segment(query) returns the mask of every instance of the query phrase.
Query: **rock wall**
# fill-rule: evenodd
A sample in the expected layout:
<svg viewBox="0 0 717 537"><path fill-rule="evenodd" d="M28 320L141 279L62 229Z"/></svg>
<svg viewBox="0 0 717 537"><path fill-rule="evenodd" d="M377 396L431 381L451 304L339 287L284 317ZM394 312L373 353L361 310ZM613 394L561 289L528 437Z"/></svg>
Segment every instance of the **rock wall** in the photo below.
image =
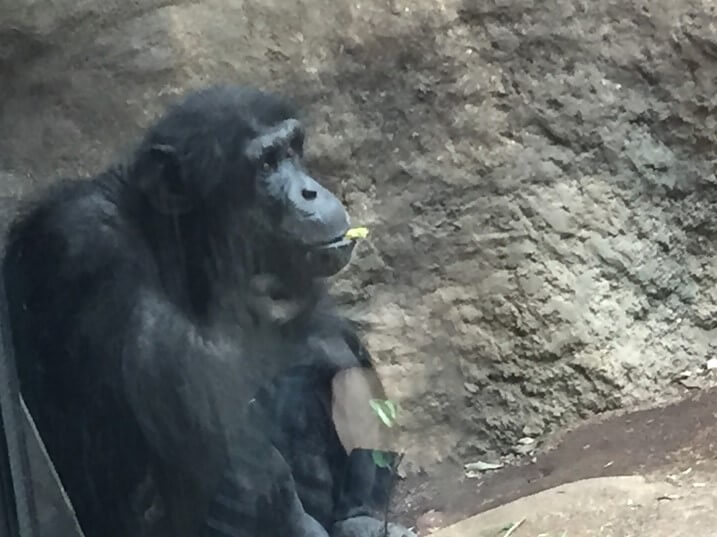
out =
<svg viewBox="0 0 717 537"><path fill-rule="evenodd" d="M450 455L465 456L510 449L521 437L539 435L597 412L677 395L676 377L691 388L717 380L704 366L712 356L717 314L715 249L717 182L714 172L717 71L717 20L714 3L707 0L414 0L180 1L0 0L0 167L15 178L0 187L2 207L58 174L89 174L132 145L133 137L171 98L188 88L222 80L249 83L290 93L307 108L311 165L346 201L356 221L373 231L335 287L349 314L365 324L367 342L381 365L393 396L401 401L410 462L423 466Z"/></svg>

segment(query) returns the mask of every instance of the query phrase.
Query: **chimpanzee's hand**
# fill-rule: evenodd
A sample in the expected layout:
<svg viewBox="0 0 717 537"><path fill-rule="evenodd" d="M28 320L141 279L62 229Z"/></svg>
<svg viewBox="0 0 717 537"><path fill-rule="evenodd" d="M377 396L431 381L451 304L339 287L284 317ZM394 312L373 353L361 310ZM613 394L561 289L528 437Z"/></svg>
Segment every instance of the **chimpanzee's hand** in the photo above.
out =
<svg viewBox="0 0 717 537"><path fill-rule="evenodd" d="M331 537L384 537L384 532L385 526L383 521L367 516L356 516L335 523L331 531ZM414 532L397 524L389 523L386 537L417 537Z"/></svg>
<svg viewBox="0 0 717 537"><path fill-rule="evenodd" d="M304 513L299 523L295 524L290 530L290 534L294 537L329 537L329 535L321 524L312 517L306 513Z"/></svg>

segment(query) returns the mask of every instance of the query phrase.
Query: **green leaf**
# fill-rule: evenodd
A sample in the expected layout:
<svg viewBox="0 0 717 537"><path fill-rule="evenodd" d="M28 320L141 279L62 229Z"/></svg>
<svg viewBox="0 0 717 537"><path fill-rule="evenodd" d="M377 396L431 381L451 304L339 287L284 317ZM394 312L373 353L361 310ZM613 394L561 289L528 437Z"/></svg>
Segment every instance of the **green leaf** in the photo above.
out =
<svg viewBox="0 0 717 537"><path fill-rule="evenodd" d="M389 400L386 400L385 403L386 406L389 411L392 418L395 421L397 417L398 413L398 408L397 404L393 401Z"/></svg>
<svg viewBox="0 0 717 537"><path fill-rule="evenodd" d="M373 462L379 467L384 468L389 468L393 465L387 454L383 451L373 450L372 455Z"/></svg>
<svg viewBox="0 0 717 537"><path fill-rule="evenodd" d="M393 401L387 400L371 399L369 403L371 407L381 420L387 427L391 427L394 425L397 415L398 407Z"/></svg>

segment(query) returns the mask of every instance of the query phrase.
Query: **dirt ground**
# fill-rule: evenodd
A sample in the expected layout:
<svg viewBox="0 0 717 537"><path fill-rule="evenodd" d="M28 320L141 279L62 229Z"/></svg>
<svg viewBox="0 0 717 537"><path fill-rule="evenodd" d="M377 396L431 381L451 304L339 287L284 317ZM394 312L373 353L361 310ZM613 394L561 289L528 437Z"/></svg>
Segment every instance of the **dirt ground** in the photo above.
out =
<svg viewBox="0 0 717 537"><path fill-rule="evenodd" d="M689 535L713 535L717 522L717 389L690 395L680 402L652 409L620 413L594 420L549 441L533 460L494 471L481 479L467 478L459 465L447 463L428 474L407 478L399 487L401 498L393 508L402 523L415 526L420 536L522 498L520 508L511 512L534 518L547 514L531 508L530 498L539 503L544 497L536 494L562 485L587 479L620 476L643 476L645 485L638 481L635 491L651 484L654 498L635 507L626 501L613 505L600 499L600 492L616 485L611 479L589 487L600 489L591 493L593 508L605 511L604 515L592 521L593 527L582 526L579 535L658 535L648 528L658 520L663 535L678 535L689 529ZM560 514L555 521L542 520L541 531L560 536L567 524L588 523L580 513L581 494L571 492L559 507L556 502L548 514ZM529 520L512 534L516 537L531 535ZM596 533L594 525L614 518L609 526ZM659 503L671 502L670 508L656 509Z"/></svg>

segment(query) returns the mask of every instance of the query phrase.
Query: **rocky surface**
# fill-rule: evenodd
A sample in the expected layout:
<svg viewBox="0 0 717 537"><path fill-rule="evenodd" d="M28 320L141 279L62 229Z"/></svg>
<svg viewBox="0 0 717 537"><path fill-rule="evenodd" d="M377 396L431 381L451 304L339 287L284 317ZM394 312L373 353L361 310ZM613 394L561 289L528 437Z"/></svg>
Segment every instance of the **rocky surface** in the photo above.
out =
<svg viewBox="0 0 717 537"><path fill-rule="evenodd" d="M717 100L717 14L709 0L414 0L180 1L0 0L0 168L6 171L0 191L0 209L57 174L89 174L132 146L133 138L169 100L186 89L217 81L246 82L291 93L308 108L312 165L345 199L356 221L373 231L337 284L337 292L351 315L365 324L367 341L402 409L410 469L453 455L466 457L509 450L525 436L534 437L597 412L672 397L684 386L699 387L717 380L704 366L715 352L712 343L717 323L717 266L714 262L717 200L715 109Z"/></svg>
<svg viewBox="0 0 717 537"><path fill-rule="evenodd" d="M711 537L716 520L714 509L717 499L717 488L704 482L701 487L679 487L666 481L649 481L639 476L623 476L585 480L554 488L519 500L465 520L433 533L434 537L508 537L565 537L576 535L583 537L628 537L636 535L648 535L656 537Z"/></svg>
<svg viewBox="0 0 717 537"><path fill-rule="evenodd" d="M640 410L622 410L607 412L586 420L576 427L548 436L527 460L493 469L477 460L468 466L482 470L469 472L449 462L434 466L425 474L409 476L400 482L392 509L393 515L404 524L414 525L422 537L438 528L450 526L473 516L562 485L597 478L632 476L668 483L683 489L678 495L692 496L685 504L671 504L677 511L668 510L658 521L627 516L616 535L652 536L655 523L664 524L662 531L675 535L704 526L713 532L709 516L702 518L692 507L717 500L716 487L706 488L706 484L717 484L717 460L714 455L717 445L717 388L695 392L677 402ZM558 516L552 523L570 522L572 527L554 528L555 537L567 529L567 535L583 536L608 522L606 517L622 516L597 494L593 502L595 509L608 511L589 521L573 510L585 508L585 496L573 495L566 498L563 506L540 512L528 501L522 515L529 518ZM534 537L548 530L534 531L521 527L522 535ZM694 521L687 524L682 516L675 516L683 508ZM626 529L640 523L646 525L642 530L631 533ZM466 531L466 535L475 535L476 531ZM657 505L646 505L648 511Z"/></svg>

